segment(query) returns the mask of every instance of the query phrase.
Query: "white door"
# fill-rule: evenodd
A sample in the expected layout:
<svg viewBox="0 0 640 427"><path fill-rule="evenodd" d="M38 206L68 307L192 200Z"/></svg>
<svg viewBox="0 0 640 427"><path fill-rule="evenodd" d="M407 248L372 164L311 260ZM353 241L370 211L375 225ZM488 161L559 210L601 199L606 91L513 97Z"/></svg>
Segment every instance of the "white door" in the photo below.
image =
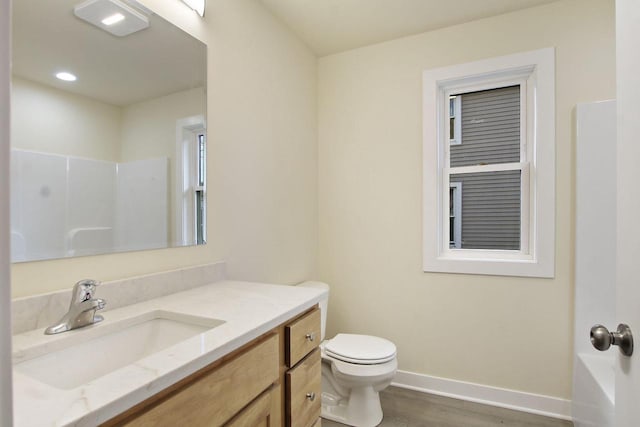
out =
<svg viewBox="0 0 640 427"><path fill-rule="evenodd" d="M616 0L616 40L618 128L617 179L618 192L617 213L617 254L616 315L617 323L624 323L629 325L636 338L635 351L631 357L621 356L617 350L615 407L617 427L640 427L640 48L640 0Z"/></svg>

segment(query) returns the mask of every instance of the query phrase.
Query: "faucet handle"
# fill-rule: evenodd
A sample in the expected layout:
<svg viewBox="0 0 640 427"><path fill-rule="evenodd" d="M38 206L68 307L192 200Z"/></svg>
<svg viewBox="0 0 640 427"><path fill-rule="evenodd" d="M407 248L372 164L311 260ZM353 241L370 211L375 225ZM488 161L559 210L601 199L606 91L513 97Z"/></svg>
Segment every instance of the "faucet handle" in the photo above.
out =
<svg viewBox="0 0 640 427"><path fill-rule="evenodd" d="M84 279L77 282L74 286L72 293L72 299L71 304L78 303L92 299L94 295L96 287L102 282L96 280L90 279Z"/></svg>

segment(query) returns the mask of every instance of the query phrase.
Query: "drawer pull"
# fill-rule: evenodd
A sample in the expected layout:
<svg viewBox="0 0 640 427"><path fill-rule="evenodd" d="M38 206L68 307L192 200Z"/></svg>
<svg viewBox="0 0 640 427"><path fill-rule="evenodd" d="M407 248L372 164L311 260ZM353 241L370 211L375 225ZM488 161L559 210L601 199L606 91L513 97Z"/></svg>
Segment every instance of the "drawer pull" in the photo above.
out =
<svg viewBox="0 0 640 427"><path fill-rule="evenodd" d="M316 392L310 392L306 394L306 398L310 400L312 402L314 401L316 396L315 393Z"/></svg>
<svg viewBox="0 0 640 427"><path fill-rule="evenodd" d="M305 335L305 337L308 341L313 342L315 339L315 335L317 335L313 332Z"/></svg>

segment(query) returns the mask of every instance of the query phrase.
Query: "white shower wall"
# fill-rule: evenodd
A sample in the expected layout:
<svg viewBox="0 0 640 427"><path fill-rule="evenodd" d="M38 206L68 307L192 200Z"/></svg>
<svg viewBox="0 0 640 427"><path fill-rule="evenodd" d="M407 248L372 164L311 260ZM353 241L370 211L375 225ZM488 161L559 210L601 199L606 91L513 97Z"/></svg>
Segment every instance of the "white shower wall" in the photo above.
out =
<svg viewBox="0 0 640 427"><path fill-rule="evenodd" d="M24 244L12 244L12 261L21 261L41 259L64 256L65 250L64 243L66 224L65 212L67 197L67 185L66 181L67 167L67 160L64 156L49 155L27 151L11 150L11 224L12 238L20 236L19 242Z"/></svg>
<svg viewBox="0 0 640 427"><path fill-rule="evenodd" d="M158 159L142 160L117 164L117 196L115 206L115 222L116 228L115 239L116 249L120 251L127 250L153 249L167 247L168 237L168 158L159 158Z"/></svg>
<svg viewBox="0 0 640 427"><path fill-rule="evenodd" d="M114 245L113 230L115 222L114 202L117 196L116 192L117 168L114 162L67 157L68 164L67 183L68 190L66 212L65 241L66 256L77 256L103 253L112 249Z"/></svg>
<svg viewBox="0 0 640 427"><path fill-rule="evenodd" d="M573 422L576 427L614 427L615 397L615 351L599 352L590 343L589 332L594 324L615 325L616 225L616 101L604 101L592 103L578 104L576 108L576 156L575 295L574 360L572 408Z"/></svg>
<svg viewBox="0 0 640 427"><path fill-rule="evenodd" d="M128 163L118 163L21 150L11 149L11 216L12 258L14 262L104 253L115 249L124 250L146 249L150 247L167 247L167 158L144 160ZM135 236L135 240L125 243L122 237L128 234ZM152 241L144 242L144 236L154 236ZM124 201L119 193L126 195ZM121 208L124 202L128 209Z"/></svg>
<svg viewBox="0 0 640 427"><path fill-rule="evenodd" d="M113 204L116 197L116 164L112 162L77 158L72 157L67 160L69 165L68 176L68 186L69 190L67 216L68 214L68 228L72 229L88 225L108 227L115 223L115 215Z"/></svg>

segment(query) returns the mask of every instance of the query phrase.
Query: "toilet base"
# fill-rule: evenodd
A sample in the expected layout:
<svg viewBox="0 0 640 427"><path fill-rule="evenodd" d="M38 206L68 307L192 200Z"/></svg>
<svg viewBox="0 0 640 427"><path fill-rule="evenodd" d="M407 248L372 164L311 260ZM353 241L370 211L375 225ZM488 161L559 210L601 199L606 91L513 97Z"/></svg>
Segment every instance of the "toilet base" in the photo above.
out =
<svg viewBox="0 0 640 427"><path fill-rule="evenodd" d="M348 398L344 398L327 392L322 392L322 406L321 417L330 420L351 426L362 427L375 427L382 421L383 415L378 392L374 391L373 387L352 388Z"/></svg>

